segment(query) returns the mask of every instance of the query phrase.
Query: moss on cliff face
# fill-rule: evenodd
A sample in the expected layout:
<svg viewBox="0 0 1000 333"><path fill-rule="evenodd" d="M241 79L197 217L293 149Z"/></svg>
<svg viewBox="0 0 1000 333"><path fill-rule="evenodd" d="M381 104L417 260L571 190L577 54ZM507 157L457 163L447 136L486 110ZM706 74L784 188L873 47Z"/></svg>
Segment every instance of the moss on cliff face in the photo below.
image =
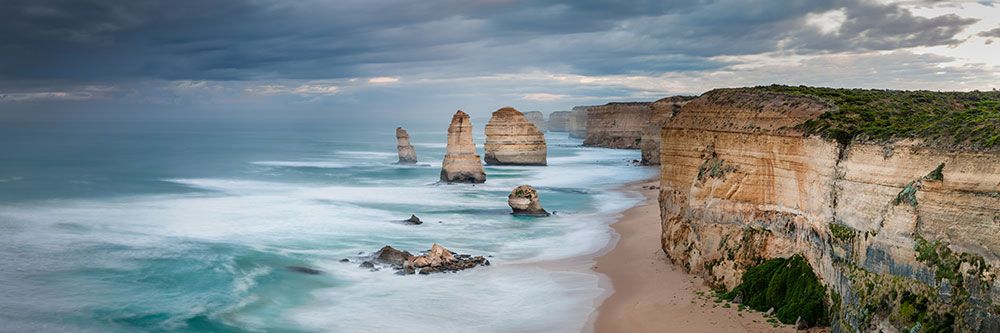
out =
<svg viewBox="0 0 1000 333"><path fill-rule="evenodd" d="M801 318L811 326L827 322L826 289L819 282L811 267L802 256L797 255L790 258L777 258L768 260L761 264L749 269L743 276L741 284L724 297L731 300L742 292L745 306L760 311L766 311L774 307L776 316L782 323L789 324L795 323L797 319Z"/></svg>
<svg viewBox="0 0 1000 333"><path fill-rule="evenodd" d="M946 92L852 89L843 89L797 86L770 85L742 89L798 95L814 96L836 107L834 111L826 112L797 126L807 134L816 134L844 143L857 138L885 141L910 138L919 138L936 145L975 148L987 148L1000 147L1000 91Z"/></svg>

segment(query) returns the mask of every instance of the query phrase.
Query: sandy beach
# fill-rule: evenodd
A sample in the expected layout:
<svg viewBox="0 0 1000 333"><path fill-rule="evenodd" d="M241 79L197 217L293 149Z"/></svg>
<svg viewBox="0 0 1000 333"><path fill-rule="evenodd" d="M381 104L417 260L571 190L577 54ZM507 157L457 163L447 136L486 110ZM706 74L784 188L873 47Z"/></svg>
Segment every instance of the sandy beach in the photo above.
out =
<svg viewBox="0 0 1000 333"><path fill-rule="evenodd" d="M660 220L657 199L659 182L655 179L626 185L623 190L641 192L645 198L643 203L626 211L611 227L620 235L613 249L597 259L593 269L610 277L603 280L613 292L599 307L594 327L597 332L794 332L792 325L782 325L776 328L761 313L748 310L739 311L737 304L716 303L709 289L700 278L685 273L682 269L671 264L660 247Z"/></svg>

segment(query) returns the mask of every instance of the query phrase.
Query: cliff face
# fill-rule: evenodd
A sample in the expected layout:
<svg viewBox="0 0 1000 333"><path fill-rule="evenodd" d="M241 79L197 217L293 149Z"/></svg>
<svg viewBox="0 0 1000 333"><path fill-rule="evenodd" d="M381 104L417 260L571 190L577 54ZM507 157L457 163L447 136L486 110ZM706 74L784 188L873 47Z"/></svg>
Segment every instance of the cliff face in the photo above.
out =
<svg viewBox="0 0 1000 333"><path fill-rule="evenodd" d="M547 123L544 118L544 115L539 111L531 111L527 112L522 113L526 119L533 124L538 131L543 132L547 132Z"/></svg>
<svg viewBox="0 0 1000 333"><path fill-rule="evenodd" d="M567 132L569 129L569 123L571 112L569 111L557 111L549 114L549 118L547 124L548 130L555 132Z"/></svg>
<svg viewBox="0 0 1000 333"><path fill-rule="evenodd" d="M463 183L483 183L487 179L479 156L476 152L476 148L471 133L471 125L468 115L460 110L453 115L448 131L446 153L442 163L441 180L450 183L456 182Z"/></svg>
<svg viewBox="0 0 1000 333"><path fill-rule="evenodd" d="M918 323L960 330L985 331L1000 328L1000 280L996 279L1000 269L1000 154L919 147L906 140L888 144L838 142L806 135L792 128L834 107L811 97L725 89L709 92L685 105L662 129L660 143L662 244L670 259L690 272L704 276L715 287L736 288L744 272L767 259L802 254L832 293L828 301L836 305L831 314L834 330L872 331L879 325L907 329ZM921 318L906 315L921 307Z"/></svg>
<svg viewBox="0 0 1000 333"><path fill-rule="evenodd" d="M569 137L583 139L587 138L588 106L577 106L572 109L569 120L568 125Z"/></svg>
<svg viewBox="0 0 1000 333"><path fill-rule="evenodd" d="M645 102L633 102L629 103L611 103L599 106L593 106L588 109L588 115L586 133L586 138L583 145L588 146L628 149L638 149L642 132L652 118L651 103Z"/></svg>
<svg viewBox="0 0 1000 333"><path fill-rule="evenodd" d="M683 96L674 96L661 99L650 104L651 114L646 124L642 130L639 145L641 152L641 163L645 165L657 165L660 163L659 158L659 148L661 140L660 134L664 124L674 116L691 99Z"/></svg>
<svg viewBox="0 0 1000 333"><path fill-rule="evenodd" d="M399 156L398 163L416 163L417 161L415 150L413 146L409 142L409 138L408 133L403 129L397 126L396 133L397 140L398 158Z"/></svg>
<svg viewBox="0 0 1000 333"><path fill-rule="evenodd" d="M547 148L544 136L532 123L528 121L522 113L511 107L506 107L494 112L485 129L486 138L485 149L485 163L496 165L546 165Z"/></svg>

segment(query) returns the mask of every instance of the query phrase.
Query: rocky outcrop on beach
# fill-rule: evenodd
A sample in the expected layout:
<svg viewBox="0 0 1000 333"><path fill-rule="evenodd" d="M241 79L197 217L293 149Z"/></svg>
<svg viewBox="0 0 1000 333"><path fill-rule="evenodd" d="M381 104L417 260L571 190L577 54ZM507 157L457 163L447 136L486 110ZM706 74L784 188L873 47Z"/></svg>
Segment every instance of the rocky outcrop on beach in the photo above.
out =
<svg viewBox="0 0 1000 333"><path fill-rule="evenodd" d="M589 107L587 114L586 137L582 145L587 146L628 149L638 149L643 131L652 118L651 103L645 102L629 102L625 103L610 103L603 105Z"/></svg>
<svg viewBox="0 0 1000 333"><path fill-rule="evenodd" d="M641 153L641 164L646 165L660 165L659 150L661 139L661 133L664 124L674 116L689 101L694 97L687 96L674 96L661 99L656 101L651 104L651 113L650 117L642 131L639 146Z"/></svg>
<svg viewBox="0 0 1000 333"><path fill-rule="evenodd" d="M416 163L417 161L416 155L414 147L410 144L409 140L409 136L407 132L400 127L396 127L396 131L398 155L398 163L403 164Z"/></svg>
<svg viewBox="0 0 1000 333"><path fill-rule="evenodd" d="M557 111L549 114L549 118L547 123L547 127L548 131L557 132L567 132L569 128L569 120L571 115L571 111Z"/></svg>
<svg viewBox="0 0 1000 333"><path fill-rule="evenodd" d="M568 127L569 137L573 138L584 139L587 137L588 113L588 106L577 106L572 109L568 123Z"/></svg>
<svg viewBox="0 0 1000 333"><path fill-rule="evenodd" d="M360 267L375 271L386 267L396 270L398 274L408 275L417 273L422 274L455 272L480 266L489 266L490 262L482 256L473 256L466 254L457 254L437 244L433 244L432 248L421 255L414 255L406 251L398 250L388 245L373 254L370 259L362 262Z"/></svg>
<svg viewBox="0 0 1000 333"><path fill-rule="evenodd" d="M460 110L453 115L448 131L446 153L442 165L440 179L445 182L452 183L483 183L487 178L480 157L476 152L476 148L471 133L471 125L468 115Z"/></svg>
<svg viewBox="0 0 1000 333"><path fill-rule="evenodd" d="M494 112L485 129L486 138L484 158L487 164L496 165L546 165L547 148L543 134L517 110L511 107L506 107Z"/></svg>
<svg viewBox="0 0 1000 333"><path fill-rule="evenodd" d="M804 126L815 124L821 114L838 110L829 101L803 94L789 94L748 88L713 90L687 103L663 126L659 151L662 246L671 261L689 272L704 277L711 286L731 290L741 284L744 272L768 259L802 255L831 294L826 301L836 305L829 319L835 331L869 331L881 324L900 330L933 325L945 331L984 331L1000 322L1000 233L1000 155L996 150L936 148L921 144L919 139L876 141L842 135L805 135ZM916 307L922 309L920 317L907 315Z"/></svg>
<svg viewBox="0 0 1000 333"><path fill-rule="evenodd" d="M531 185L521 185L514 189L508 196L508 205L512 208L514 216L533 216L537 217L550 215L547 211L542 208L537 191Z"/></svg>
<svg viewBox="0 0 1000 333"><path fill-rule="evenodd" d="M544 115L539 111L531 111L527 112L522 113L526 119L533 124L538 131L543 132L547 132L547 123L544 118Z"/></svg>

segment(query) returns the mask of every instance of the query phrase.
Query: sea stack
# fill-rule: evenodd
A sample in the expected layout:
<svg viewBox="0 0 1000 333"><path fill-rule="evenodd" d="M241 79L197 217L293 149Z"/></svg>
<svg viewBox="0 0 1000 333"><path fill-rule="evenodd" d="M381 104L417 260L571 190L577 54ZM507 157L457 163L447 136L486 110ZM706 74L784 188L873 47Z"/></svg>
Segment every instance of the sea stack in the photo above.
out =
<svg viewBox="0 0 1000 333"><path fill-rule="evenodd" d="M403 164L411 164L417 162L416 154L413 146L409 142L409 138L408 134L405 130L400 127L397 127L396 131L398 155L398 163Z"/></svg>
<svg viewBox="0 0 1000 333"><path fill-rule="evenodd" d="M541 111L530 111L523 113L524 117L535 126L537 130L543 133L547 131L547 124Z"/></svg>
<svg viewBox="0 0 1000 333"><path fill-rule="evenodd" d="M546 165L547 148L544 136L532 123L528 121L522 113L511 107L505 107L494 112L485 129L486 138L484 158L487 164L496 165Z"/></svg>
<svg viewBox="0 0 1000 333"><path fill-rule="evenodd" d="M480 156L476 154L476 149L471 132L471 124L468 115L459 109L452 118L448 131L446 154L443 161L440 177L442 181L450 183L483 183L487 178L481 162Z"/></svg>
<svg viewBox="0 0 1000 333"><path fill-rule="evenodd" d="M518 216L531 216L540 217L549 216L550 214L541 207L537 191L530 185L521 185L514 189L508 196L508 204L513 210L513 215Z"/></svg>
<svg viewBox="0 0 1000 333"><path fill-rule="evenodd" d="M577 106L572 109L569 119L568 125L569 137L584 139L587 137L588 113L589 106Z"/></svg>
<svg viewBox="0 0 1000 333"><path fill-rule="evenodd" d="M571 111L557 111L549 114L549 118L547 124L547 130L555 132L567 132L568 130L569 120L571 115Z"/></svg>

